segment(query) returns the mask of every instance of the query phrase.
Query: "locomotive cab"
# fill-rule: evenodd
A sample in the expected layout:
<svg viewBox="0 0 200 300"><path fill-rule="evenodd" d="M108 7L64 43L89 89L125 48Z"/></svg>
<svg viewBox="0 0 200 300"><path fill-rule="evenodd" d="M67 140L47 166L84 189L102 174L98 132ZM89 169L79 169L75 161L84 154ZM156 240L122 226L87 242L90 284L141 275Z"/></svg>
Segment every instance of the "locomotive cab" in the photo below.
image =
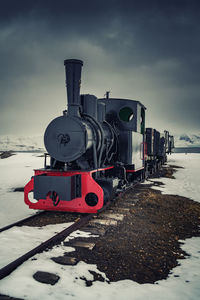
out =
<svg viewBox="0 0 200 300"><path fill-rule="evenodd" d="M104 102L106 106L106 119L118 133L119 149L119 160L124 166L127 176L126 176L129 181L133 181L137 177L144 177L145 157L145 145L144 141L145 119L145 106L138 101L127 99L123 99L107 98L105 99L99 99Z"/></svg>

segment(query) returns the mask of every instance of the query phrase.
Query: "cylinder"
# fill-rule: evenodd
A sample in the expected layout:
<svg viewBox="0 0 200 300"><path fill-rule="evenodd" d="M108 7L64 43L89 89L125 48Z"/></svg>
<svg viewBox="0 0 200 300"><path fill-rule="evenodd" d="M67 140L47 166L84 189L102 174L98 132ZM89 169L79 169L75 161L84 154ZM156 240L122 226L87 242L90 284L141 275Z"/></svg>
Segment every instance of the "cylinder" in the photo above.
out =
<svg viewBox="0 0 200 300"><path fill-rule="evenodd" d="M80 99L80 89L81 77L81 73L83 62L83 61L75 59L68 59L64 61L66 77L66 87L67 91L68 107L68 114L71 115L75 116L79 115L79 108L81 104Z"/></svg>

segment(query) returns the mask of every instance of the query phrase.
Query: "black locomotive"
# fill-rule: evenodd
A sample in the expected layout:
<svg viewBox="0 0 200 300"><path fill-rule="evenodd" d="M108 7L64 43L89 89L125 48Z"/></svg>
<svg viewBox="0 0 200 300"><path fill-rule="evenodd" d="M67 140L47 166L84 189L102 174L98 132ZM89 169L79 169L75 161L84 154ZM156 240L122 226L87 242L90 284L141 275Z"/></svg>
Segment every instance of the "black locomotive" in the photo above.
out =
<svg viewBox="0 0 200 300"><path fill-rule="evenodd" d="M97 212L120 191L137 180L141 180L157 170L166 160L166 154L171 152L173 145L173 138L166 130L162 137L157 130L150 128L145 128L145 106L137 100L110 98L108 92L105 98L99 99L95 96L90 94L80 95L81 70L84 63L80 60L71 59L64 61L66 76L66 83L68 102L68 109L64 111L62 116L55 118L48 126L44 135L44 143L48 153L45 157L44 169L35 170L35 174L25 187L25 203L32 209L70 211L88 213L93 213ZM33 192L33 201L29 199L29 192ZM50 156L49 164L46 162Z"/></svg>

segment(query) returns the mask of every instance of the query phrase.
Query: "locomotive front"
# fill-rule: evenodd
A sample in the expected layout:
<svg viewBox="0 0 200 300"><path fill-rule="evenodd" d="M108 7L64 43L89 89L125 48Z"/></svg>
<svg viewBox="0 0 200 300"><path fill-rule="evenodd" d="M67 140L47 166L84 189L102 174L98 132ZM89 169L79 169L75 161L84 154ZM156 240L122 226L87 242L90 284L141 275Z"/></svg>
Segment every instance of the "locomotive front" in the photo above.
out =
<svg viewBox="0 0 200 300"><path fill-rule="evenodd" d="M44 143L50 159L50 164L46 165L46 156L44 169L35 170L35 174L25 188L25 203L31 208L36 209L49 210L89 212L91 213L99 211L117 187L120 179L107 176L110 169L114 168L113 162L116 158L117 152L117 141L116 134L110 125L105 121L105 104L92 95L80 95L81 71L83 63L81 60L70 59L64 61L66 77L66 83L68 103L68 109L63 112L63 115L53 119L46 129L44 136ZM33 199L31 202L30 195L33 191Z"/></svg>
<svg viewBox="0 0 200 300"><path fill-rule="evenodd" d="M97 213L110 200L120 191L124 190L131 183L144 177L145 171L145 145L144 141L145 125L145 108L143 104L138 101L129 99L109 98L108 92L106 98L100 99L93 95L88 94L80 95L81 72L83 63L81 60L70 59L64 61L66 77L66 82L68 105L62 116L57 117L48 125L44 135L44 143L48 153L45 157L45 161L44 168L35 170L35 174L25 187L24 191L25 203L32 209L68 211L86 213ZM47 164L47 156L50 157L49 164ZM33 192L33 200L29 195Z"/></svg>
<svg viewBox="0 0 200 300"><path fill-rule="evenodd" d="M63 112L63 116L61 116L53 120L48 126L45 132L44 139L44 143L47 150L52 160L51 167L56 168L60 168L64 165L67 170L68 163L75 161L85 154L86 151L91 148L95 139L94 129L92 128L91 124L82 118L80 114L81 112L80 91L81 73L81 69L83 62L79 60L65 60L64 62L66 73L66 82L68 101L68 110Z"/></svg>

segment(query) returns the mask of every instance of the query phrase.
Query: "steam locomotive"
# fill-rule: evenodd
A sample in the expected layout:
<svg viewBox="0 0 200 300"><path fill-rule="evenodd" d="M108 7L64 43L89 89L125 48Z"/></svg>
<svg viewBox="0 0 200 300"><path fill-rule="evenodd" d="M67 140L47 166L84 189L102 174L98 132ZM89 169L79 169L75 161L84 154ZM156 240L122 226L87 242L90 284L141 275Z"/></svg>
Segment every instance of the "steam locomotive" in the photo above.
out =
<svg viewBox="0 0 200 300"><path fill-rule="evenodd" d="M134 182L145 178L156 171L166 160L166 154L171 152L173 145L173 138L166 130L163 136L156 130L152 128L145 128L145 106L137 100L110 98L108 91L105 98L99 99L95 96L88 94L80 95L81 72L83 63L81 60L69 59L64 61L66 77L66 83L68 103L68 109L63 111L63 115L52 120L46 129L44 136L44 142L47 152L44 161L44 168L35 170L35 174L25 187L24 192L25 203L32 209L66 211L86 213L95 213L101 210L105 204L109 201L118 193ZM33 199L29 197L33 191Z"/></svg>

